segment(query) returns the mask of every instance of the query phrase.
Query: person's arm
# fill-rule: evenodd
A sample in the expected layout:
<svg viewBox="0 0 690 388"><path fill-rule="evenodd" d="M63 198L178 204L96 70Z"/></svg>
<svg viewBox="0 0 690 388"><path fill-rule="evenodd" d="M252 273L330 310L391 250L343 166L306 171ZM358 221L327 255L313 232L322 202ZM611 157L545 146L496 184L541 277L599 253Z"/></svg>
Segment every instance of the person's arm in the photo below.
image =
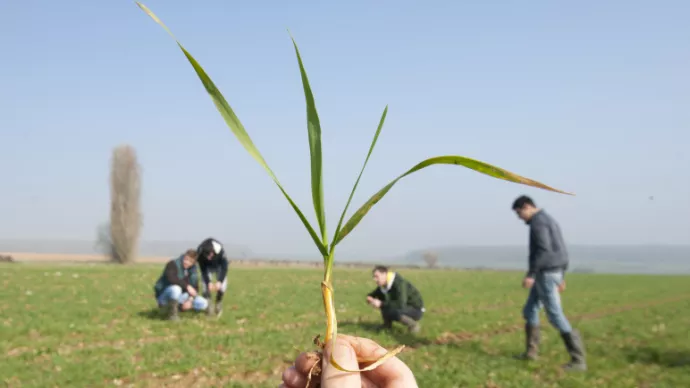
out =
<svg viewBox="0 0 690 388"><path fill-rule="evenodd" d="M198 293L199 289L199 276L198 267L199 266L195 265L190 269L190 284Z"/></svg>
<svg viewBox="0 0 690 388"><path fill-rule="evenodd" d="M179 285L185 292L188 284L187 280L183 278L181 280L178 276L177 265L175 261L171 261L166 265L165 272L165 276L169 284Z"/></svg>
<svg viewBox="0 0 690 388"><path fill-rule="evenodd" d="M217 281L222 283L225 279L227 275L229 265L229 261L226 255L224 250L223 250L219 253L220 257L220 267L218 273Z"/></svg>
<svg viewBox="0 0 690 388"><path fill-rule="evenodd" d="M380 289L377 287L366 296L369 297L382 301L385 299Z"/></svg>
<svg viewBox="0 0 690 388"><path fill-rule="evenodd" d="M203 281L205 286L206 292L207 294L209 289L210 278L207 265L205 259L200 259L198 262L201 275Z"/></svg>
<svg viewBox="0 0 690 388"><path fill-rule="evenodd" d="M543 222L534 222L530 229L530 237L532 241L532 245L533 249L530 253L529 262L529 269L526 277L533 278L539 270L547 266L550 259L550 253L551 241L550 232L547 224Z"/></svg>

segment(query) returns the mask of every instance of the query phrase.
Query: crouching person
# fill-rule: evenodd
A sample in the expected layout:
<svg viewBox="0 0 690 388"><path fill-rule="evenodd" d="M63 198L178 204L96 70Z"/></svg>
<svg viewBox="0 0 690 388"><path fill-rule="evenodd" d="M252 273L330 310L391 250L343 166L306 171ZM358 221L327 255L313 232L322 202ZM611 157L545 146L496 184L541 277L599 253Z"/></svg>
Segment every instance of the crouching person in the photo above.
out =
<svg viewBox="0 0 690 388"><path fill-rule="evenodd" d="M190 249L178 258L169 261L166 265L161 275L154 286L155 296L159 307L163 308L167 307L167 318L171 320L175 320L179 319L178 312L193 309L196 311L203 311L208 309L208 301L197 293L199 279L196 268L197 258L196 250Z"/></svg>
<svg viewBox="0 0 690 388"><path fill-rule="evenodd" d="M229 260L223 246L219 241L213 238L208 238L201 242L197 249L197 253L199 258L199 266L203 282L203 296L209 300L210 306L206 312L210 316L220 317L222 313L222 303L224 295L227 290ZM212 300L211 294L214 290L216 292L215 305L215 309L210 304ZM215 275L215 282L211 280L211 275Z"/></svg>
<svg viewBox="0 0 690 388"><path fill-rule="evenodd" d="M393 322L399 322L405 325L411 333L418 333L420 329L420 321L425 311L423 300L421 294L415 286L396 272L390 271L384 266L376 266L372 272L374 280L378 287L367 295L367 303L373 307L380 309L383 320L383 329L391 329Z"/></svg>

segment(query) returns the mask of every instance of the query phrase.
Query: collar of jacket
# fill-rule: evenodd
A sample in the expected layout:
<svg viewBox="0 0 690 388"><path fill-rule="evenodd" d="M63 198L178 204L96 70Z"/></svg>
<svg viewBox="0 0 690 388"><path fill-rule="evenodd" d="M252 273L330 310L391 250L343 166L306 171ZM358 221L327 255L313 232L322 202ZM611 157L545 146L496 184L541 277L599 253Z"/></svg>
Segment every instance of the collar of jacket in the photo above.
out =
<svg viewBox="0 0 690 388"><path fill-rule="evenodd" d="M538 209L533 215L527 222L527 224L532 224L532 223L535 218L540 216L544 214L544 213L543 209Z"/></svg>
<svg viewBox="0 0 690 388"><path fill-rule="evenodd" d="M384 294L388 292L391 288L395 279L396 275L396 273L392 271L391 271L387 273L387 279L386 286L384 287L380 287L381 290Z"/></svg>

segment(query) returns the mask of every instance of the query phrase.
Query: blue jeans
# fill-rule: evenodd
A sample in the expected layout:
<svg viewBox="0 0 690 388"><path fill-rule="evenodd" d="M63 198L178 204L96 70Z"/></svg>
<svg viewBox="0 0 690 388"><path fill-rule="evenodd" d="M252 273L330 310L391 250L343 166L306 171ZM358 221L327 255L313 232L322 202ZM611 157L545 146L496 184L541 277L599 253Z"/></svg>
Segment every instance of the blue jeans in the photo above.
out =
<svg viewBox="0 0 690 388"><path fill-rule="evenodd" d="M558 287L563 281L563 271L539 272L535 277L535 282L531 289L523 310L523 317L529 325L535 326L539 326L539 312L543 304L545 309L549 322L562 333L567 333L571 332L572 328L563 311Z"/></svg>
<svg viewBox="0 0 690 388"><path fill-rule="evenodd" d="M177 300L180 305L186 302L190 297L188 293L183 291L181 287L177 285L171 285L166 288L157 299L159 306L163 306L167 305L169 300ZM197 311L202 311L206 309L208 305L208 301L198 294L193 300L192 304L192 308Z"/></svg>

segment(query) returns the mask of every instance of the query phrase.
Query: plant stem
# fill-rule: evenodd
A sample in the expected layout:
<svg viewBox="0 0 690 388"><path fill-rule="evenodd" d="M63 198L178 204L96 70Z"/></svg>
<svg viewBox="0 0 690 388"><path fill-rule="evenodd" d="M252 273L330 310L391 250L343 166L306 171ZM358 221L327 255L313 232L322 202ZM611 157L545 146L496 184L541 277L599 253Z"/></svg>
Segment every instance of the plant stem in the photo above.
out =
<svg viewBox="0 0 690 388"><path fill-rule="evenodd" d="M334 306L334 302L332 282L332 274L334 254L334 249L331 249L328 256L324 257L325 266L324 275L324 279L321 284L324 307L326 315L326 333L325 342L328 343L335 335L337 328L337 323L336 314Z"/></svg>

